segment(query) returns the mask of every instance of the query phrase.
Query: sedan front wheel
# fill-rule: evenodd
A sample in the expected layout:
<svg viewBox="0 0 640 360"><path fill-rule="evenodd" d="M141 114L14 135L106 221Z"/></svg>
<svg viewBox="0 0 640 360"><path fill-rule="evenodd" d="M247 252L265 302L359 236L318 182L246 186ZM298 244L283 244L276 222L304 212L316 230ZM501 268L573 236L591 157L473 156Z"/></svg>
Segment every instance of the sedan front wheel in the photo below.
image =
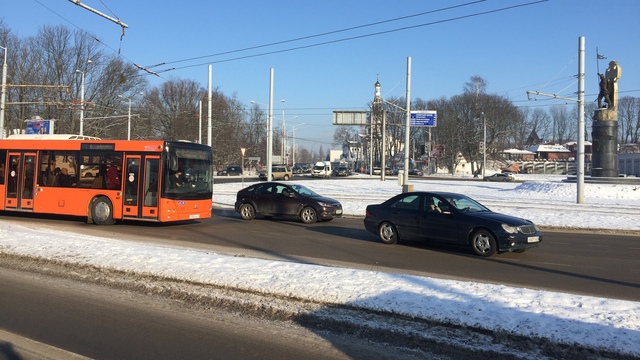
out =
<svg viewBox="0 0 640 360"><path fill-rule="evenodd" d="M312 224L316 222L317 220L317 214L315 210L311 207L307 206L307 207L303 208L301 212L300 213L300 217L303 223L308 224Z"/></svg>
<svg viewBox="0 0 640 360"><path fill-rule="evenodd" d="M473 250L475 254L485 257L489 257L493 255L497 252L497 243L492 233L487 230L483 229L479 229L472 234L471 241L471 245Z"/></svg>

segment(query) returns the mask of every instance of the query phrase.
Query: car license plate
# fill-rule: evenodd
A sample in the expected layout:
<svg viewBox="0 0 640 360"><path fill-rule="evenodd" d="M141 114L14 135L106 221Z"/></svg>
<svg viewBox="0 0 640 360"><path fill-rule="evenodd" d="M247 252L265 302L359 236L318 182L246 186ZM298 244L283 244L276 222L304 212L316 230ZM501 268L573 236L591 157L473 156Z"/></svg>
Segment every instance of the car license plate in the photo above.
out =
<svg viewBox="0 0 640 360"><path fill-rule="evenodd" d="M200 215L198 214L193 214L188 217L191 219L196 219L200 218Z"/></svg>
<svg viewBox="0 0 640 360"><path fill-rule="evenodd" d="M528 243L539 242L539 237L537 236L533 237L528 237L527 240Z"/></svg>

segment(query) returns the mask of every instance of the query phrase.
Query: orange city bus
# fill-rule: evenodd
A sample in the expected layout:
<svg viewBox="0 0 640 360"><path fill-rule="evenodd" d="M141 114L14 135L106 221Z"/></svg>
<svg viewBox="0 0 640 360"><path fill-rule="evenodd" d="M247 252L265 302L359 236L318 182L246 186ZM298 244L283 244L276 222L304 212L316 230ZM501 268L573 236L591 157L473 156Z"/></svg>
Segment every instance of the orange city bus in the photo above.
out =
<svg viewBox="0 0 640 360"><path fill-rule="evenodd" d="M135 220L163 222L210 218L212 205L212 147L191 142L152 140L147 141L105 140L76 135L13 135L0 141L0 210L78 216L87 216L88 222L102 225L113 224L117 220Z"/></svg>

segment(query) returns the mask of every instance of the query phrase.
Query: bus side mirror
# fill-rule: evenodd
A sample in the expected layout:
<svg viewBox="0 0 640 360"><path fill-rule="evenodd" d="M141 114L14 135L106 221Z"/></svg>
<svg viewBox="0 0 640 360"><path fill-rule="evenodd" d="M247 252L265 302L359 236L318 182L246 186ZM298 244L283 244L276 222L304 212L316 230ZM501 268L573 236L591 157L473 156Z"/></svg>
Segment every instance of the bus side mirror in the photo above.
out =
<svg viewBox="0 0 640 360"><path fill-rule="evenodd" d="M173 155L174 156L170 156L169 161L170 170L174 172L178 170L178 165L179 167L177 156Z"/></svg>

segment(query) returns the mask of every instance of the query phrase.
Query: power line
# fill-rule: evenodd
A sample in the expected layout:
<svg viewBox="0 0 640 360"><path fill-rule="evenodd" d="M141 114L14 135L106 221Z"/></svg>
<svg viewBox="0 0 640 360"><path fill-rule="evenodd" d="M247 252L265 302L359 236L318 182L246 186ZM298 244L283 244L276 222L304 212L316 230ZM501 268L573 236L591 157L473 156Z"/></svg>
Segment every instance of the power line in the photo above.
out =
<svg viewBox="0 0 640 360"><path fill-rule="evenodd" d="M306 45L297 46L291 48L271 51L221 60L167 69L157 71L157 73L175 70L196 67L210 64L228 62L257 57L287 52L337 43L370 37L402 31L408 30L460 20L510 10L517 8L529 6L548 1L550 0L537 0L531 2L480 12L450 18L421 24L409 26L383 31L333 40ZM243 50L226 52L225 54L238 52ZM253 48L258 48L272 45L264 45ZM207 57L222 55L220 54L215 54ZM158 66L163 64L153 65Z"/></svg>
<svg viewBox="0 0 640 360"><path fill-rule="evenodd" d="M340 33L363 28L370 27L383 24L425 15L463 7L487 1L488 0L479 0L458 5L438 9L410 15L395 18L371 23L356 26L338 30L330 31L313 35L306 36L260 45L217 53L180 60L158 64L148 67L151 68L157 66L196 60L213 57L262 48L294 42Z"/></svg>

